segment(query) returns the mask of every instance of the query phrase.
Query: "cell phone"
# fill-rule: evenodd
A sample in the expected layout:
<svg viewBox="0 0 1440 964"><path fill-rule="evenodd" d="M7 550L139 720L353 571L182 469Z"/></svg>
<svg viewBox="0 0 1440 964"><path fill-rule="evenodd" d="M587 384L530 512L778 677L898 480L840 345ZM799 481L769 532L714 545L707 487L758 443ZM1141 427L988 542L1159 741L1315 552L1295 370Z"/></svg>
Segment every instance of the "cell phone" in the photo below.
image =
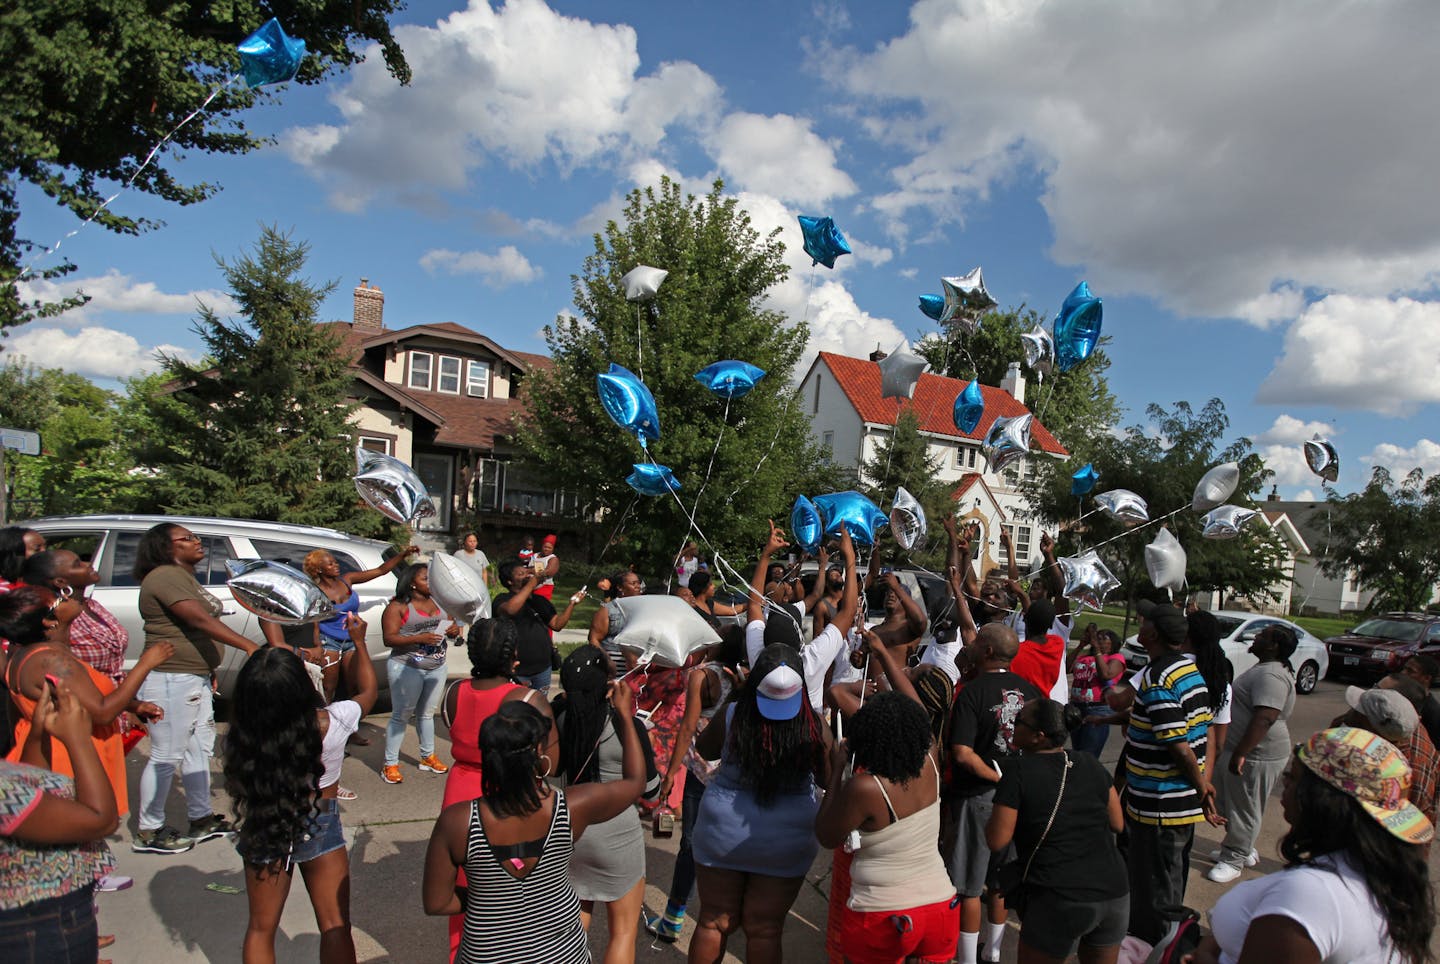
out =
<svg viewBox="0 0 1440 964"><path fill-rule="evenodd" d="M893 567L886 566L881 568L880 573L882 576L891 574L894 570L893 571Z"/></svg>
<svg viewBox="0 0 1440 964"><path fill-rule="evenodd" d="M44 678L51 686L53 691L58 692L59 684L58 678L52 674L44 674Z"/></svg>

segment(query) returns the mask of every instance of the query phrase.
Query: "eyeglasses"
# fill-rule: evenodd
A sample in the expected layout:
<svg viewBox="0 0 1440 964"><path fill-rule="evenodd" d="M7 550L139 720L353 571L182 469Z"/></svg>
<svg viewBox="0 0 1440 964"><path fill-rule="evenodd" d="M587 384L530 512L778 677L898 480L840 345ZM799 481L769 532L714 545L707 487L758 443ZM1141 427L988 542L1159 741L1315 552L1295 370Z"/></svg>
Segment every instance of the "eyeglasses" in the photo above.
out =
<svg viewBox="0 0 1440 964"><path fill-rule="evenodd" d="M192 534L184 536L172 538L172 542L176 542L201 543L201 538L193 534Z"/></svg>

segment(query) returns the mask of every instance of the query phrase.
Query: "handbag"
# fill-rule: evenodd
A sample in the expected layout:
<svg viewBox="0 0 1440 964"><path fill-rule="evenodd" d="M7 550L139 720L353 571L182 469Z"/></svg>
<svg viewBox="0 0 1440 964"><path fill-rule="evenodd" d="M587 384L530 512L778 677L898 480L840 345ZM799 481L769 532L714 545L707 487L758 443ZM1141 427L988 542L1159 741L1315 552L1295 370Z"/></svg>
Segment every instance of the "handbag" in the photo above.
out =
<svg viewBox="0 0 1440 964"><path fill-rule="evenodd" d="M1061 750L1064 761L1057 797L1043 832L1029 856L1022 862L1018 857L1003 864L996 870L996 886L1003 896L1007 909L1014 911L1023 918L1028 896L1024 887L1036 854L1042 846L1052 827L1062 801L1069 769L1074 765L1067 752Z"/></svg>

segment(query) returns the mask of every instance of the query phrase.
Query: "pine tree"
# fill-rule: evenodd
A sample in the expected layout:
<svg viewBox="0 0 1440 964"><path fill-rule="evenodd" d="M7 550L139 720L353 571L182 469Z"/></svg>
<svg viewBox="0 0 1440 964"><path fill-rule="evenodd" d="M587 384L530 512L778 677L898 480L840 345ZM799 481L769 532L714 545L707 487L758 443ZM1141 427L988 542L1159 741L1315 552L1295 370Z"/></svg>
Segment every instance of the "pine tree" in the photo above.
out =
<svg viewBox="0 0 1440 964"><path fill-rule="evenodd" d="M892 434L879 441L872 458L862 466L862 491L887 514L893 505L898 487L902 486L921 503L927 516L928 536L913 552L906 552L889 537L881 541L882 560L890 562L922 557L929 562L937 561L936 547L945 545L931 536L943 537L940 521L945 512L953 511L954 504L948 493L952 487L936 478L941 466L930 454L928 444L920 432L919 419L913 408L905 407L898 416Z"/></svg>

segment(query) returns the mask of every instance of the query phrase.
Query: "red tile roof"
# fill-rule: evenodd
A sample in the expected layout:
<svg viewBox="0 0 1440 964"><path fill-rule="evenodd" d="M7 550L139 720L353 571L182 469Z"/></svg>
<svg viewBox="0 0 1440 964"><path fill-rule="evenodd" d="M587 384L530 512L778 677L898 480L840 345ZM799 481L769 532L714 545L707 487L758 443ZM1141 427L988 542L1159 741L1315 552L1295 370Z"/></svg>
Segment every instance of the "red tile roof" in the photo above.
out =
<svg viewBox="0 0 1440 964"><path fill-rule="evenodd" d="M1007 517L1002 506L992 492L980 473L970 472L962 477L951 495L951 500L958 503L964 495L978 483L998 513L1000 522L1005 522Z"/></svg>
<svg viewBox="0 0 1440 964"><path fill-rule="evenodd" d="M902 400L881 397L881 376L878 364L868 360L821 351L817 358L828 366L844 393L864 422L882 425L893 425L903 405L914 409L919 418L921 430L936 435L982 441L997 418L1018 416L1029 413L1029 409L1003 389L980 385L985 405L984 413L973 434L961 434L953 422L953 402L967 383L961 380L926 373L921 375L912 399ZM1038 420L1033 421L1031 433L1032 445L1047 453L1061 457L1068 456L1068 452Z"/></svg>

